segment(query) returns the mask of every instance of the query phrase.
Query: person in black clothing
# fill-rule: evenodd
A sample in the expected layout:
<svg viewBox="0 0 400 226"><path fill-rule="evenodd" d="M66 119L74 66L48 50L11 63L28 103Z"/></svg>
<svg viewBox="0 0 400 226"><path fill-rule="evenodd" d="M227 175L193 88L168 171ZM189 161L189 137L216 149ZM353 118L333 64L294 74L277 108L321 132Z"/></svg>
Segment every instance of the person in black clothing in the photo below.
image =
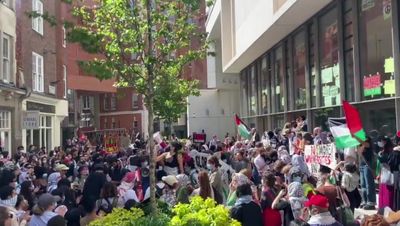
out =
<svg viewBox="0 0 400 226"><path fill-rule="evenodd" d="M96 200L100 198L100 195L101 189L106 182L106 176L104 173L104 165L100 164L96 164L94 167L94 172L91 173L86 180L84 185L83 192L83 198L92 197Z"/></svg>
<svg viewBox="0 0 400 226"><path fill-rule="evenodd" d="M367 210L374 210L376 201L376 195L374 179L374 174L373 169L374 171L373 163L374 155L372 147L372 142L370 137L367 137L366 141L361 141L358 137L354 136L354 138L358 140L361 144L359 150L361 154L360 165L359 170L360 168L360 178L361 184L362 202L361 207Z"/></svg>
<svg viewBox="0 0 400 226"><path fill-rule="evenodd" d="M244 226L263 226L262 214L260 206L252 200L252 192L251 188L249 184L245 184L237 187L236 193L238 198L236 202L234 207L231 209L230 213L231 217L237 220Z"/></svg>

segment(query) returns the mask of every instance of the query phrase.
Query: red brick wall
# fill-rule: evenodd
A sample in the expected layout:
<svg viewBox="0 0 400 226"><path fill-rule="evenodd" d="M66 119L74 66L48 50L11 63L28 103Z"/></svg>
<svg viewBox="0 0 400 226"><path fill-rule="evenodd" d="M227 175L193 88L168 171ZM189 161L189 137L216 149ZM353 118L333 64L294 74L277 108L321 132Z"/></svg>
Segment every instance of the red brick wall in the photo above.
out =
<svg viewBox="0 0 400 226"><path fill-rule="evenodd" d="M141 113L137 113L133 114L129 114L110 116L100 116L100 128L103 129L108 129L112 128L112 118L114 118L115 122L115 128L124 128L128 131L130 131L134 130L138 132L142 131L142 126L141 117L142 119ZM137 121L137 126L135 129L134 126L134 121Z"/></svg>
<svg viewBox="0 0 400 226"><path fill-rule="evenodd" d="M22 0L17 0L16 3L17 25L17 65L23 69L24 73L25 85L28 87L32 87L32 51L43 56L44 66L44 93L48 95L49 86L50 82L55 82L58 80L57 73L57 66L56 55L57 51L56 40L56 27L51 25L45 21L43 23L43 36L32 29L32 19L25 14L32 11L32 1ZM49 12L50 15L56 15L56 7L60 0L53 0L51 1L43 1L43 10Z"/></svg>
<svg viewBox="0 0 400 226"><path fill-rule="evenodd" d="M132 95L134 92L133 88L119 88L118 90L117 88L117 93L115 94L117 98L117 103L116 110L112 110L110 109L111 103L110 105L111 99L111 93L107 93L107 94L104 93L100 94L100 111L103 112L127 111L133 111L142 110L143 108L143 101L140 95L139 94L138 101L138 105L139 107L134 109L132 106ZM107 96L108 100L108 110L104 110L104 101L106 94Z"/></svg>
<svg viewBox="0 0 400 226"><path fill-rule="evenodd" d="M184 69L183 76L186 79L191 80L195 80L193 79L199 80L199 86L198 88L202 89L206 89L207 87L207 68L206 59L201 59L190 64ZM199 15L195 18L195 22L197 25L200 31L205 32L206 13L205 12L206 5L204 0L202 0L201 3L200 15ZM196 49L200 46L198 40L194 39L193 39L191 43L191 47L192 49Z"/></svg>

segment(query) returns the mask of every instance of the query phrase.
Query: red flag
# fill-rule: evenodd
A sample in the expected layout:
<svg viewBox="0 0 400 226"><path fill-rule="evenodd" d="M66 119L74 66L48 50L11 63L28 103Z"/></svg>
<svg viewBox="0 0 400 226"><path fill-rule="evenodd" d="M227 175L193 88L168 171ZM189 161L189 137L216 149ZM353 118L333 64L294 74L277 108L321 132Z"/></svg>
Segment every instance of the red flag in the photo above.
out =
<svg viewBox="0 0 400 226"><path fill-rule="evenodd" d="M366 139L366 135L362 125L361 118L357 109L351 105L346 101L343 101L343 109L345 114L347 125L350 131L350 133L357 137L363 141L367 140Z"/></svg>

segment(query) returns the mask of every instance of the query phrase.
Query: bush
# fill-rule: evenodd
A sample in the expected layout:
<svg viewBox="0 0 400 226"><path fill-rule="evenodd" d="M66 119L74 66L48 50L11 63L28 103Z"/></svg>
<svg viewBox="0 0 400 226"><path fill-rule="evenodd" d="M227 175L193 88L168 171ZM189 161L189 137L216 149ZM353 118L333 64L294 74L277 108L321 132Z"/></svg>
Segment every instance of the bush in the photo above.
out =
<svg viewBox="0 0 400 226"><path fill-rule="evenodd" d="M171 212L167 208L165 209L161 207L161 212L156 215L144 215L147 210L145 205L144 210L137 208L133 208L129 210L118 208L113 209L112 213L109 214L90 223L90 226L164 226L240 226L239 222L230 218L228 209L221 205L216 205L216 202L212 199L203 200L199 195L191 199L190 204L179 204L175 206Z"/></svg>
<svg viewBox="0 0 400 226"><path fill-rule="evenodd" d="M133 226L132 222L134 222L143 217L144 215L143 211L141 209L133 208L129 210L124 209L120 208L114 208L113 211L105 216L98 219L90 223L90 226L117 226L115 225L124 226Z"/></svg>
<svg viewBox="0 0 400 226"><path fill-rule="evenodd" d="M237 221L231 218L230 218L228 209L221 205L216 205L216 202L212 199L203 200L201 197L197 196L191 199L190 204L179 204L174 207L172 212L176 215L171 219L170 226L211 226L209 225L218 226L240 226L241 224Z"/></svg>

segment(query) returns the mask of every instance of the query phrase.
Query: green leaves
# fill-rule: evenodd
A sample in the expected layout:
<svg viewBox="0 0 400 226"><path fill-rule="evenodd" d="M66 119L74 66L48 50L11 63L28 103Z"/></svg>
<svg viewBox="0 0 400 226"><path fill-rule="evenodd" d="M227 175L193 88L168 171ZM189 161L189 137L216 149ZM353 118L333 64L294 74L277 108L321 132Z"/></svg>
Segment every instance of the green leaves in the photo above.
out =
<svg viewBox="0 0 400 226"><path fill-rule="evenodd" d="M197 81L189 81L182 78L182 73L187 65L193 61L204 58L206 54L207 46L206 35L191 21L195 21L197 17L201 16L200 7L200 1L194 0L152 0L151 9L147 9L147 1L115 0L96 0L96 7L82 6L76 6L73 11L79 22L70 31L67 39L71 42L78 42L88 53L98 53L104 56L99 59L80 63L85 72L95 75L101 79L116 78L116 86L130 86L145 97L145 104L152 107L156 116L169 122L175 121L186 111L187 97L191 95L198 95ZM198 44L194 49L193 40Z"/></svg>
<svg viewBox="0 0 400 226"><path fill-rule="evenodd" d="M203 226L207 226L211 225L216 226L240 226L239 222L235 220L230 218L228 209L221 205L217 205L213 199L208 198L207 200L203 200L200 196L196 196L191 199L190 204L179 204L174 207L173 212L175 215L171 220L169 226L190 226L194 225Z"/></svg>

